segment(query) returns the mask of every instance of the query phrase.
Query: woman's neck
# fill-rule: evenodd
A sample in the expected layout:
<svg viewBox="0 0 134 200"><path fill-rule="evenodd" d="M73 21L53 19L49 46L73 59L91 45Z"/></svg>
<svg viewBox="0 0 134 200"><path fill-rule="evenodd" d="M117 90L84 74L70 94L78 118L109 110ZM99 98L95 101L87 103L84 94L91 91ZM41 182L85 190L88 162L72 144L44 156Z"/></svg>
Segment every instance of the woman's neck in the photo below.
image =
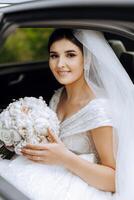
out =
<svg viewBox="0 0 134 200"><path fill-rule="evenodd" d="M76 82L72 84L65 85L65 94L66 98L65 96L67 102L72 103L74 103L78 101L89 99L89 100L95 98L95 96L93 92L85 80L84 80L80 82Z"/></svg>

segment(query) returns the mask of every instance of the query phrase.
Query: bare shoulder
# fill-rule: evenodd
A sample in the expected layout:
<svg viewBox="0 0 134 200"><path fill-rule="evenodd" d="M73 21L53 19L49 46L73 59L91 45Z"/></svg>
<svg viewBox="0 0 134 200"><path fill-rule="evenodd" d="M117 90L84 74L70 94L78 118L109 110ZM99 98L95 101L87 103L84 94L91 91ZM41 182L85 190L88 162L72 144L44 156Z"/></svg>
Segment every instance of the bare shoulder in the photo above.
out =
<svg viewBox="0 0 134 200"><path fill-rule="evenodd" d="M114 169L115 169L115 161L113 151L113 127L111 126L104 126L100 127L93 129L88 133L91 134L92 137L97 151L100 157L101 161L102 164L110 167Z"/></svg>

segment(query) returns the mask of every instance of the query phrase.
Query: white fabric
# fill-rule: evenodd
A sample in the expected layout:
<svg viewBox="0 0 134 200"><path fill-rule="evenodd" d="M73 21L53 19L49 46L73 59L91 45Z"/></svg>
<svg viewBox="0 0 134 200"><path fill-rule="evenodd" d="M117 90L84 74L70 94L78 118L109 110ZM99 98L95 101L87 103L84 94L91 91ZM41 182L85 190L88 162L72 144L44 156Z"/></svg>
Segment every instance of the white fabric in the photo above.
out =
<svg viewBox="0 0 134 200"><path fill-rule="evenodd" d="M33 200L41 200L45 199L54 200L56 199L61 200L82 200L84 196L84 200L111 200L114 195L110 192L101 191L89 185L80 178L61 166L53 165L46 165L34 163L28 160L21 156L19 156L11 161L4 160L0 162L0 174L14 185L25 194ZM102 126L113 126L113 122L111 116L111 112L107 103L107 100L103 98L93 100L81 109L70 117L62 122L61 121L60 137L68 148L79 156L93 163L97 163L99 158L96 151L95 146L91 138L87 136L88 131L94 128ZM52 98L50 102L50 106L55 112L60 98L61 92L63 88L59 88L55 93ZM83 132L79 132L82 130L81 125L83 128ZM77 125L74 127L74 123ZM71 126L73 131L71 132Z"/></svg>
<svg viewBox="0 0 134 200"><path fill-rule="evenodd" d="M125 199L126 200L134 199L134 192L133 188L134 182L134 158L133 154L134 150L134 124L133 120L134 112L134 86L128 75L115 54L101 32L94 31L90 30L74 30L74 34L77 39L83 44L84 56L84 72L85 78L88 84L92 89L95 94L98 98L102 97L107 98L112 111L112 117L114 125L113 134L113 144L114 154L116 161L116 199L121 200Z"/></svg>
<svg viewBox="0 0 134 200"><path fill-rule="evenodd" d="M80 132L87 131L100 126L104 126L111 123L112 126L112 117L110 108L108 104L107 99L103 98L97 98L92 100L88 103L88 104L79 110L79 111L63 121L64 122L60 123L61 134L61 138L68 137L66 136L77 134ZM61 93L64 87L62 87L55 93L57 94L53 96L55 104L53 105L51 101L50 104L50 108L51 106L56 113L56 111L57 103L55 102L59 101ZM96 119L96 121L93 120ZM86 111L88 110L89 112ZM79 120L79 125L78 123ZM85 123L82 122L84 121Z"/></svg>
<svg viewBox="0 0 134 200"><path fill-rule="evenodd" d="M99 99L94 99L90 101L87 105L82 108L76 113L66 119L62 122L60 122L60 139L66 144L68 148L76 153L82 154L83 153L92 153L93 149L91 146L92 137L89 142L89 138L87 135L89 131L95 128L108 125L109 126L114 126L112 120L111 111L107 101L107 99L101 98L97 98ZM56 113L57 106L60 99L61 94L64 87L62 87L57 90L53 96L53 97L50 102L50 106ZM74 144L79 144L79 147L78 145Z"/></svg>

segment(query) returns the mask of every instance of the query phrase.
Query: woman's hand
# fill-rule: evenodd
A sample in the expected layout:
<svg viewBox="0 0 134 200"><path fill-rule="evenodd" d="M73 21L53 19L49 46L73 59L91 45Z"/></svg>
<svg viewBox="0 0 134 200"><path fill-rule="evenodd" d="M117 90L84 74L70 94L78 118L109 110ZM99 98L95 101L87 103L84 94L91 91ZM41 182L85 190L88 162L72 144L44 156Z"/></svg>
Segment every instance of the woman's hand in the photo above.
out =
<svg viewBox="0 0 134 200"><path fill-rule="evenodd" d="M39 145L35 145L29 144L24 147L21 152L25 156L29 159L36 162L41 163L48 164L52 164L65 165L67 160L72 153L67 149L63 143L58 137L58 136L53 133L52 132L49 128L48 131L48 135L47 139L48 139L50 143L48 144Z"/></svg>

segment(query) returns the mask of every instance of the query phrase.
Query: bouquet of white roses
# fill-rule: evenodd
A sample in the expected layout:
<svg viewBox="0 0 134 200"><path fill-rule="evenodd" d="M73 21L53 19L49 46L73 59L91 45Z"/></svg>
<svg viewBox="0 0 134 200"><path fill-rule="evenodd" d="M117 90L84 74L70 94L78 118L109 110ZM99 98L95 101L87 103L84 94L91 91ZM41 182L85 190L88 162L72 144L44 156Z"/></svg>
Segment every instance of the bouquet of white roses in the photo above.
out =
<svg viewBox="0 0 134 200"><path fill-rule="evenodd" d="M0 113L0 139L6 146L11 147L14 149L17 154L20 154L20 149L28 143L35 144L43 144L49 141L46 139L47 133L47 129L50 128L55 134L59 135L59 122L56 113L48 107L46 103L41 96L38 100L38 98L32 97L26 97L24 98L20 98L19 100L9 104L9 106Z"/></svg>

